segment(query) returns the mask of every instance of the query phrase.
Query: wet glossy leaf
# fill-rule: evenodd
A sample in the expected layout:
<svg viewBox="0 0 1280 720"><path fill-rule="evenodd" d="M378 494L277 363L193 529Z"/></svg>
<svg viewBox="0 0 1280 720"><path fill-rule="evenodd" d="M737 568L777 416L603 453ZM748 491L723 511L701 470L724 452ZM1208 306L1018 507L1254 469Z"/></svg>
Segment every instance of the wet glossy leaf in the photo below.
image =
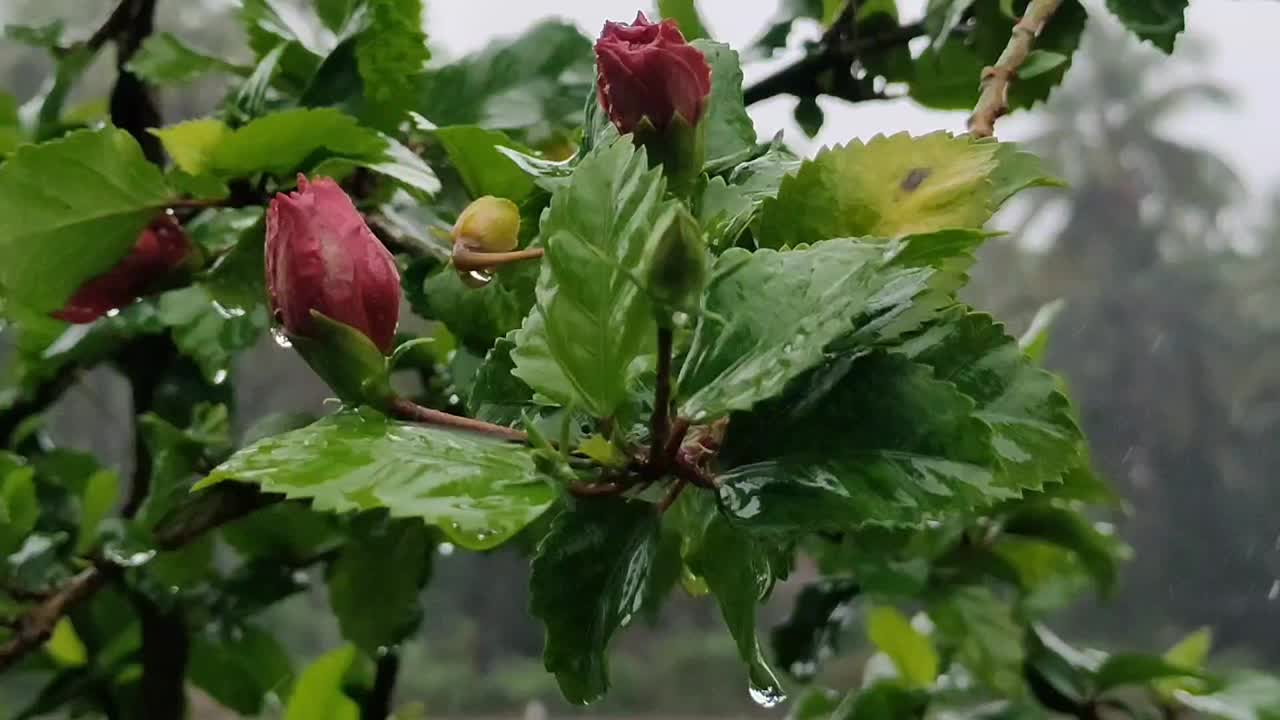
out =
<svg viewBox="0 0 1280 720"><path fill-rule="evenodd" d="M1042 504L1028 504L1019 508L1006 520L1003 530L1009 534L1042 539L1073 552L1079 559L1101 591L1106 594L1114 587L1119 563L1123 558L1120 541L1097 531L1078 511Z"/></svg>
<svg viewBox="0 0 1280 720"><path fill-rule="evenodd" d="M781 393L787 382L822 362L829 343L864 329L867 341L874 340L875 329L910 306L914 295L924 291L934 269L895 261L899 252L909 251L910 247L877 242L839 239L788 252L728 250L716 260L689 351L679 375L680 412L696 422L705 422L735 410L747 410L758 402Z"/></svg>
<svg viewBox="0 0 1280 720"><path fill-rule="evenodd" d="M411 520L387 521L377 517L362 517L356 523L351 536L329 568L328 580L329 600L345 638L370 655L375 656L397 645L417 629L423 615L418 596L430 573L433 543L424 524Z"/></svg>
<svg viewBox="0 0 1280 720"><path fill-rule="evenodd" d="M348 512L386 507L394 517L416 517L437 526L456 544L481 550L501 544L545 511L553 499L553 490L536 470L531 450L470 433L393 421L371 411L350 411L335 415L302 429L267 438L239 451L199 484L198 488L229 480L259 484L263 490L310 501L317 510Z"/></svg>
<svg viewBox="0 0 1280 720"><path fill-rule="evenodd" d="M518 328L530 309L530 298L504 281L502 277L480 288L467 287L452 267L443 267L422 281L420 293L409 293L415 308L421 315L444 322L465 345L478 354L482 354L492 347L495 340Z"/></svg>
<svg viewBox="0 0 1280 720"><path fill-rule="evenodd" d="M768 555L768 549L720 517L716 517L707 528L696 551L688 560L690 569L705 580L708 587L717 600L724 620L736 642L739 655L747 665L751 692L760 704L772 706L785 699L785 692L765 657L757 636L757 609L772 589L775 578Z"/></svg>
<svg viewBox="0 0 1280 720"><path fill-rule="evenodd" d="M537 285L537 323L527 322L516 336L515 373L537 391L563 405L573 404L600 418L611 416L626 397L627 369L657 333L644 282L654 251L674 213L674 202L663 198L665 184L658 169L648 169L643 152L637 152L629 141L621 140L609 146L597 148L578 167L569 186L556 193L541 225L541 238L546 251ZM573 392L566 397L564 381L552 381L536 368L541 352L526 348L544 346Z"/></svg>
<svg viewBox="0 0 1280 720"><path fill-rule="evenodd" d="M937 379L952 383L977 403L975 415L991 428L996 449L1006 472L1022 487L1039 488L1059 480L1063 473L1081 461L1083 454L1083 438L1074 420L1070 405L1053 375L1033 365L1001 325L985 314L969 313L957 309L919 336L905 343L901 350L905 355L933 367Z"/></svg>
<svg viewBox="0 0 1280 720"><path fill-rule="evenodd" d="M658 13L664 19L674 20L687 41L709 37L698 12L696 0L658 0Z"/></svg>
<svg viewBox="0 0 1280 720"><path fill-rule="evenodd" d="M830 716L830 720L910 720L923 717L928 701L928 696L922 692L905 688L895 683L887 682L880 682L867 688L851 692Z"/></svg>
<svg viewBox="0 0 1280 720"><path fill-rule="evenodd" d="M137 142L123 130L105 129L76 132L54 141L20 147L0 167L0 257L0 282L7 298L40 312L57 309L82 282L110 268L133 246L143 228L172 198L159 169L146 160ZM48 191L49 187L58 187L56 195Z"/></svg>
<svg viewBox="0 0 1280 720"><path fill-rule="evenodd" d="M1185 29L1185 13L1189 4L1188 0L1108 0L1106 6L1127 28L1140 38L1148 41L1166 53L1172 53L1177 36Z"/></svg>
<svg viewBox="0 0 1280 720"><path fill-rule="evenodd" d="M1143 686L1151 684L1154 680L1182 677L1200 677L1200 672L1196 669L1174 664L1159 656L1130 653L1111 655L1097 670L1094 675L1097 691L1104 692L1118 687L1134 685Z"/></svg>
<svg viewBox="0 0 1280 720"><path fill-rule="evenodd" d="M794 389L749 413L733 416L722 457L724 465L719 493L722 508L738 520L756 527L785 530L852 529L866 524L886 526L917 525L941 515L979 507L1016 495L1016 487L1001 478L989 428L973 415L974 403L953 385L935 378L928 367L878 353L817 371L795 383Z"/></svg>
<svg viewBox="0 0 1280 720"><path fill-rule="evenodd" d="M473 126L463 126L442 127L434 133L443 146L451 163L458 171L468 191L473 198L485 195L492 195L519 201L535 188L533 179L505 154L498 152L498 148L513 148L525 153L529 150L509 139L504 133Z"/></svg>
<svg viewBox="0 0 1280 720"><path fill-rule="evenodd" d="M468 410L477 418L506 425L513 425L521 420L523 415L534 401L532 390L512 373L515 367L511 354L515 346L513 332L497 340L476 372L467 401Z"/></svg>
<svg viewBox="0 0 1280 720"><path fill-rule="evenodd" d="M368 29L358 37L356 48L357 65L364 87L364 93L375 102L397 102L402 107L407 106L415 88L417 77L430 57L426 36L423 30L423 0L373 0L365 4Z"/></svg>
<svg viewBox="0 0 1280 720"><path fill-rule="evenodd" d="M856 141L824 151L802 165L795 175L783 180L776 199L764 203L756 238L762 247L778 248L831 238L869 236L887 237L961 227L980 228L991 216L996 204L989 178L998 167L995 144L939 133L916 137L902 133L891 136L876 136L866 143Z"/></svg>
<svg viewBox="0 0 1280 720"><path fill-rule="evenodd" d="M705 132L705 165L718 166L735 157L744 157L753 150L757 137L753 122L744 107L742 89L743 77L739 61L738 53L725 44L707 40L695 40L691 44L705 55L712 71L712 85L705 116L700 124Z"/></svg>
<svg viewBox="0 0 1280 720"><path fill-rule="evenodd" d="M170 327L174 341L182 352L198 364L205 379L214 384L221 384L227 380L234 357L254 344L269 324L266 307L260 304L247 311L238 308L230 309L216 304L212 293L202 285L198 284L165 293L159 299L157 305L158 316L163 323Z"/></svg>
<svg viewBox="0 0 1280 720"><path fill-rule="evenodd" d="M658 517L651 504L610 499L577 503L575 508L557 517L533 560L531 580L531 610L546 626L544 665L556 676L563 694L570 702L583 703L599 699L609 687L606 651L614 632L630 623L641 608L659 542Z"/></svg>

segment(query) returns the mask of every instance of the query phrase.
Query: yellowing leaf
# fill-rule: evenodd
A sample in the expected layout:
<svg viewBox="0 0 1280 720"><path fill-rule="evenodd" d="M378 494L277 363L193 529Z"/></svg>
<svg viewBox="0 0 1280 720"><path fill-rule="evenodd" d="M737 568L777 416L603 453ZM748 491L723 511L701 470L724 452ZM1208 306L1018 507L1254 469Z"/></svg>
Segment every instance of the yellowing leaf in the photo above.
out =
<svg viewBox="0 0 1280 720"><path fill-rule="evenodd" d="M930 639L916 630L905 616L893 607L874 607L868 614L866 625L869 639L892 660L902 678L911 686L923 688L931 686L938 676L939 658Z"/></svg>
<svg viewBox="0 0 1280 720"><path fill-rule="evenodd" d="M44 647L45 651L56 664L65 667L80 667L87 663L87 650L68 618L62 617L55 626L53 632Z"/></svg>
<svg viewBox="0 0 1280 720"><path fill-rule="evenodd" d="M599 434L593 434L585 440L578 446L577 451L585 455L600 464L611 467L622 467L626 465L628 459L615 445Z"/></svg>
<svg viewBox="0 0 1280 720"><path fill-rule="evenodd" d="M159 138L165 150L174 161L178 168L193 175L199 175L210 169L212 152L233 132L225 123L215 118L202 118L181 123L164 128L149 130L152 134Z"/></svg>

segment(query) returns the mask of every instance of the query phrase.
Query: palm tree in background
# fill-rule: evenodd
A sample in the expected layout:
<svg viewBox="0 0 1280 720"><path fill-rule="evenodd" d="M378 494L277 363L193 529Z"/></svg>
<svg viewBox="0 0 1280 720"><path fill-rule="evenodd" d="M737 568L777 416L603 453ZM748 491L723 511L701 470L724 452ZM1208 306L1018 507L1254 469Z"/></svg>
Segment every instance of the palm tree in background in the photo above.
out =
<svg viewBox="0 0 1280 720"><path fill-rule="evenodd" d="M1047 364L1066 375L1099 465L1135 510L1120 526L1137 553L1117 597L1079 620L1087 628L1137 639L1164 632L1171 637L1191 626L1213 625L1222 643L1280 660L1267 631L1268 595L1280 561L1273 511L1280 502L1268 469L1280 411L1251 427L1240 424L1240 378L1247 372L1258 387L1280 387L1280 362L1253 364L1259 353L1280 358L1280 334L1259 335L1256 317L1245 313L1246 290L1233 276L1250 264L1239 254L1256 240L1232 222L1244 189L1231 167L1209 151L1183 143L1164 132L1167 119L1184 109L1224 104L1230 99L1220 87L1190 78L1206 54L1184 37L1173 65L1112 27L1093 22L1081 63L1048 103L1044 131L1027 144L1072 184L1068 192L1042 193L1039 204L1024 209L1020 243L997 243L976 271L983 303L1026 316L1044 302L1063 297L1068 305L1052 331ZM1032 230L1055 218L1062 224L1048 245L1029 250Z"/></svg>

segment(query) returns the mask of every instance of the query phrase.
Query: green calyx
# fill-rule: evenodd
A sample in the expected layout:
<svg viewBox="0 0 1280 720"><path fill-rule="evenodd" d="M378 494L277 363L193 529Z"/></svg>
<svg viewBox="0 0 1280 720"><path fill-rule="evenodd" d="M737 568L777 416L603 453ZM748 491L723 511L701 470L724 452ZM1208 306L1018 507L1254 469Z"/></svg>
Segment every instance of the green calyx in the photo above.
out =
<svg viewBox="0 0 1280 720"><path fill-rule="evenodd" d="M636 144L645 148L651 165L660 165L667 180L670 191L678 197L685 197L689 194L701 172L705 156L705 133L702 128L702 124L692 125L677 112L664 130L659 131L646 116L633 131Z"/></svg>
<svg viewBox="0 0 1280 720"><path fill-rule="evenodd" d="M669 328L674 312L693 312L705 288L709 271L706 243L700 225L682 204L668 225L656 248L653 262L649 272L649 286L658 324Z"/></svg>
<svg viewBox="0 0 1280 720"><path fill-rule="evenodd" d="M387 359L368 337L352 327L313 310L310 337L290 336L290 342L308 364L344 402L367 405L383 410L395 396L391 388Z"/></svg>

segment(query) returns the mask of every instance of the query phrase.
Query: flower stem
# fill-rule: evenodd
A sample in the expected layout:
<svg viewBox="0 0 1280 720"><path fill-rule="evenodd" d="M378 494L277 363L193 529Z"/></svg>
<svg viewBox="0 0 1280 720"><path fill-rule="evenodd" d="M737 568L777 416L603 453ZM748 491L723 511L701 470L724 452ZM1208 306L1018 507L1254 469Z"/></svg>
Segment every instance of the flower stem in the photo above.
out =
<svg viewBox="0 0 1280 720"><path fill-rule="evenodd" d="M391 400L387 408L389 414L399 419L424 424L479 433L502 440L524 443L528 440L527 434L519 430L471 418L464 417L421 406L406 399L398 397Z"/></svg>
<svg viewBox="0 0 1280 720"><path fill-rule="evenodd" d="M659 327L657 338L657 373L655 389L655 401L650 423L650 450L647 467L651 476L655 477L661 475L669 464L670 457L666 452L670 435L671 371L673 348L673 330L666 327Z"/></svg>
<svg viewBox="0 0 1280 720"><path fill-rule="evenodd" d="M476 270L488 270L506 264L527 260L539 259L545 254L542 247L529 248L508 252L500 252L492 253L475 251L461 244L456 244L453 250L452 258L455 269L464 272Z"/></svg>

